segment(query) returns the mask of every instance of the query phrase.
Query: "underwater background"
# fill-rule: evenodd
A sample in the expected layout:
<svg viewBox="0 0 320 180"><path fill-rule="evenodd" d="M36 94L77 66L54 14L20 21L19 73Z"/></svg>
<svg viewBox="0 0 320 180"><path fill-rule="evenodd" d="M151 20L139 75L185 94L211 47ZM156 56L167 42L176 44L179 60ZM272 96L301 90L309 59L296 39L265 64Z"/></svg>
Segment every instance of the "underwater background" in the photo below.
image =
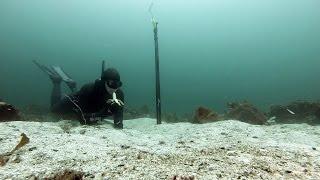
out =
<svg viewBox="0 0 320 180"><path fill-rule="evenodd" d="M198 105L204 105L221 112L226 109L226 102L248 100L262 109L267 109L273 104L282 104L297 100L320 100L320 10L320 0L243 0L239 1L229 0L154 0L152 11L158 21L162 107L164 111L183 113L193 111ZM102 60L106 61L107 65L117 68L121 74L127 106L141 106L145 104L153 108L155 103L155 76L153 31L149 12L150 0L125 0L87 1L82 0L58 1L31 0L27 1L9 0L0 0L0 97L10 103L21 107L33 104L48 106L52 85L48 77L33 64L32 59L46 65L59 65L78 82L78 89L81 85L99 78Z"/></svg>

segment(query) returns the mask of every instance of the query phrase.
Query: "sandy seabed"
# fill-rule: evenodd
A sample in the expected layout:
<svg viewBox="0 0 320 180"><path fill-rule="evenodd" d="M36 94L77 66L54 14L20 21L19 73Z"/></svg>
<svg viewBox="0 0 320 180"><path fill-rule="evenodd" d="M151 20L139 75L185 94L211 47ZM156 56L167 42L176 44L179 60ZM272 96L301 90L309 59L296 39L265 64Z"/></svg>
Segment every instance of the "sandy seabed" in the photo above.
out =
<svg viewBox="0 0 320 180"><path fill-rule="evenodd" d="M313 126L305 124L251 125L240 121L230 120L204 124L181 123L156 125L156 119L143 118L124 121L124 130L115 130L109 121L93 126L74 126L71 121L48 122L6 122L0 124L0 154L11 151L17 145L21 133L25 133L29 137L30 142L14 153L6 165L0 167L0 179L41 179L53 177L55 173L60 172L66 169L79 171L84 173L84 179L172 179L176 176L193 177L197 179L320 179L320 126Z"/></svg>

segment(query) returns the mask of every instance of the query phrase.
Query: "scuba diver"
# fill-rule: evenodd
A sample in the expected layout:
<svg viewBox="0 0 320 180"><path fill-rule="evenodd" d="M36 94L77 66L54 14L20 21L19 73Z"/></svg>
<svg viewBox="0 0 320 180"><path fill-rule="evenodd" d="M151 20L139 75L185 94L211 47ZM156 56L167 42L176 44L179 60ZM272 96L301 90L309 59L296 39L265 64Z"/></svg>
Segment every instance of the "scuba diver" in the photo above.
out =
<svg viewBox="0 0 320 180"><path fill-rule="evenodd" d="M106 117L113 116L114 124L114 128L123 129L123 117L124 95L123 91L119 88L123 85L120 79L120 75L116 69L112 68L104 69L104 61L103 61L101 77L94 82L83 85L79 91L76 91L76 82L69 76L58 66L51 66L50 68L40 64L36 61L33 62L43 71L48 74L53 84L53 87L51 97L51 112L60 116L61 117L75 117L79 120L81 124L94 124ZM63 98L61 92L61 82L65 82L72 92L70 95L65 94Z"/></svg>

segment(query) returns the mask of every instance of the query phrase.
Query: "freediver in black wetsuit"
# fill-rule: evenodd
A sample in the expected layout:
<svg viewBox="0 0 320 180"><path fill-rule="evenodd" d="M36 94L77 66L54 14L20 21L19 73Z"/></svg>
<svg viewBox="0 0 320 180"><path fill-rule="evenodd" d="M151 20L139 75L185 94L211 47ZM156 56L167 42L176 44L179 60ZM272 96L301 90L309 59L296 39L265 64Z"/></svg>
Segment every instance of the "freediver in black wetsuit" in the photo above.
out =
<svg viewBox="0 0 320 180"><path fill-rule="evenodd" d="M75 115L79 120L81 124L93 124L101 120L106 117L113 116L114 123L114 127L121 129L123 128L123 117L124 95L123 91L120 88L122 85L119 74L117 70L113 68L109 68L102 72L101 78L92 83L85 84L79 91L75 91L76 87L76 83L68 76L64 72L60 67L54 66L49 68L38 63L34 61L36 65L48 74L53 83L53 88L51 96L51 111L56 114L62 116ZM62 99L61 90L61 82L64 81L73 92L69 95L65 95Z"/></svg>

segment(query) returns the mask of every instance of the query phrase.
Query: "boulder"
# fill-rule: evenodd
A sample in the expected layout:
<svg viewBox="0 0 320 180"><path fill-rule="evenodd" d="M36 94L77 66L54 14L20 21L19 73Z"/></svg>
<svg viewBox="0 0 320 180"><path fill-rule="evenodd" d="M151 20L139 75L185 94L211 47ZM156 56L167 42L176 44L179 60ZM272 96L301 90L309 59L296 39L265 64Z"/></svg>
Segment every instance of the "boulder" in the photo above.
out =
<svg viewBox="0 0 320 180"><path fill-rule="evenodd" d="M264 114L264 113L258 110L258 109L248 102L236 103L238 102L231 102L233 103L228 103L228 107L229 109L226 115L227 118L232 119L238 120L252 124L254 124L261 125L266 123L267 122L267 118Z"/></svg>
<svg viewBox="0 0 320 180"><path fill-rule="evenodd" d="M197 108L194 115L194 122L197 123L203 123L217 121L219 117L217 113L210 109L202 106L201 106Z"/></svg>
<svg viewBox="0 0 320 180"><path fill-rule="evenodd" d="M15 120L19 118L19 112L15 107L11 105L1 101L0 104L0 122L6 121Z"/></svg>

